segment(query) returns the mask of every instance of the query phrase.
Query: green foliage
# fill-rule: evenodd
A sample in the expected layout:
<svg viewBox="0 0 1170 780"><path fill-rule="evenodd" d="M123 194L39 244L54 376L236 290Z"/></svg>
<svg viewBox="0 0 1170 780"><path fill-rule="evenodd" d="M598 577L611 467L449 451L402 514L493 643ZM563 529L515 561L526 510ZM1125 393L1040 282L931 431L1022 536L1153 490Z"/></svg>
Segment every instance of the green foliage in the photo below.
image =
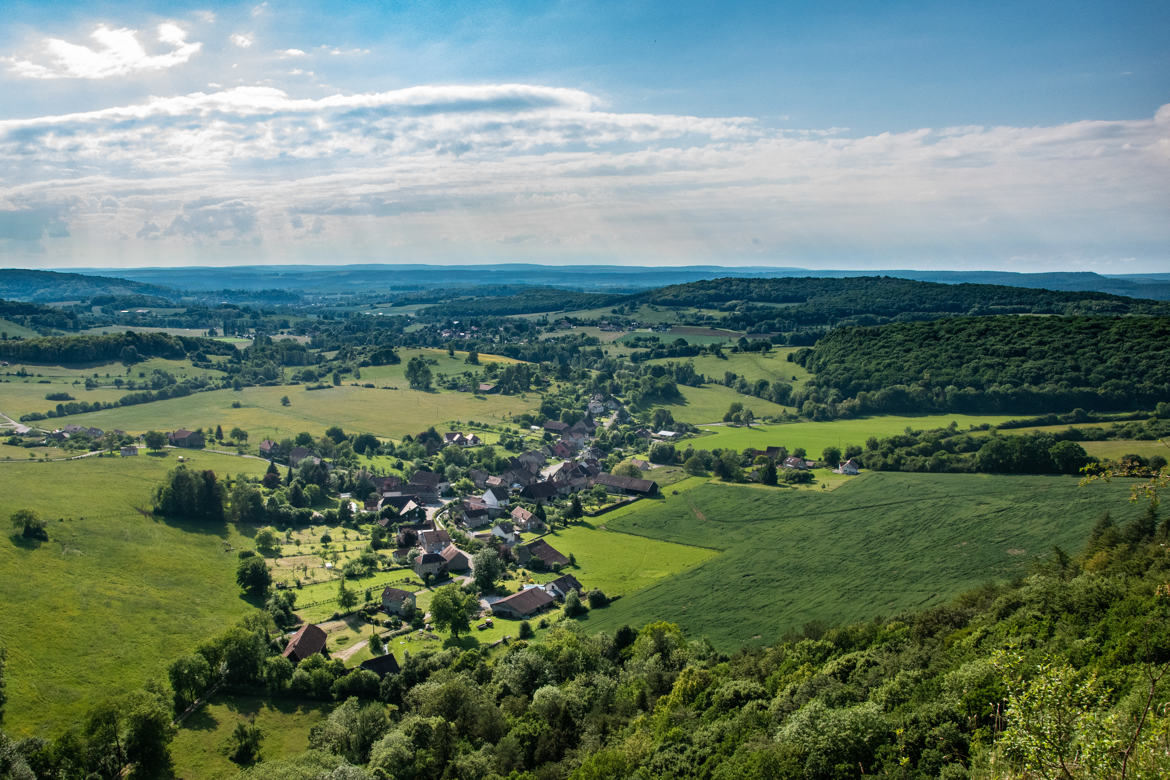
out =
<svg viewBox="0 0 1170 780"><path fill-rule="evenodd" d="M472 556L472 567L475 586L483 593L493 593L497 582L504 573L504 565L495 549L489 547L478 551Z"/></svg>
<svg viewBox="0 0 1170 780"><path fill-rule="evenodd" d="M33 509L23 508L13 513L10 517L11 524L24 538L42 540L48 540L45 521Z"/></svg>
<svg viewBox="0 0 1170 780"><path fill-rule="evenodd" d="M266 595L271 584L271 575L267 564L262 557L250 557L240 561L237 569L236 580L240 587L250 596L257 599L262 598Z"/></svg>
<svg viewBox="0 0 1170 780"><path fill-rule="evenodd" d="M236 726L227 747L228 758L234 763L242 767L247 767L257 762L260 758L260 748L263 735L260 729L253 724L240 721Z"/></svg>
<svg viewBox="0 0 1170 780"><path fill-rule="evenodd" d="M420 356L415 356L408 362L405 375L411 389L418 390L428 390L431 388L432 376L431 370L425 359Z"/></svg>
<svg viewBox="0 0 1170 780"><path fill-rule="evenodd" d="M223 522L225 518L226 489L211 470L196 472L188 470L185 466L180 465L169 473L165 481L160 485L155 494L154 505L155 512L164 516L194 519L210 523Z"/></svg>
<svg viewBox="0 0 1170 780"><path fill-rule="evenodd" d="M452 584L436 589L431 602L430 609L433 624L440 630L447 630L454 636L467 632L470 627L470 617L478 607L477 600L457 585Z"/></svg>

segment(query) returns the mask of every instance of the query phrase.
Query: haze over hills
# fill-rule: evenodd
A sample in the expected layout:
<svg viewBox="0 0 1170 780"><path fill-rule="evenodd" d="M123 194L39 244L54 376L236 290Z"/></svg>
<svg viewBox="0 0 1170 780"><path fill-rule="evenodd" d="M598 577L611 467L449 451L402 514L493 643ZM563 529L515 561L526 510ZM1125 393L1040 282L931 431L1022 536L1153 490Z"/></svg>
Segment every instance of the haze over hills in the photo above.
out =
<svg viewBox="0 0 1170 780"><path fill-rule="evenodd" d="M603 265L552 266L533 264L447 265L405 264L356 264L335 266L296 265L211 267L71 269L71 274L112 277L140 283L193 291L236 290L312 290L316 292L355 292L370 288L441 287L490 285L496 284L546 286L591 290L632 291L721 277L819 277L836 278L886 276L930 282L992 284L1070 291L1095 291L1140 298L1170 300L1170 274L1106 275L1089 272L1042 273L1017 273L997 271L941 271L899 270L857 271L755 266L729 267L711 265L666 267Z"/></svg>

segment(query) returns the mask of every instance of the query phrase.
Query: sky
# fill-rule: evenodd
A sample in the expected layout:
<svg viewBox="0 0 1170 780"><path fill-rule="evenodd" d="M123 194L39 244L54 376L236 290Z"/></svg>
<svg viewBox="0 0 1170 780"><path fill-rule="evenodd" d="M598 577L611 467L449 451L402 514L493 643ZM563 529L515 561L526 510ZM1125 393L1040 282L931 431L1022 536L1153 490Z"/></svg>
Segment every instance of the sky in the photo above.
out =
<svg viewBox="0 0 1170 780"><path fill-rule="evenodd" d="M853 269L1170 272L1170 2L899 2L557 2L404 2L117 3L4 0L0 40L0 267L46 268L374 262L668 265L714 264Z"/></svg>

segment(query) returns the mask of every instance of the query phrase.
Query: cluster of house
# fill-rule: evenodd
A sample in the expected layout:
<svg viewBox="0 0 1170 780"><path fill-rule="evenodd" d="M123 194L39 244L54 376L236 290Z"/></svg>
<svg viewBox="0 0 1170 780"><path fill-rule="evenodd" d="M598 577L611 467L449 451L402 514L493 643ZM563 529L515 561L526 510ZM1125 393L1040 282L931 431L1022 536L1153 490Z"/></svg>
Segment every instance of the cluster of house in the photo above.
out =
<svg viewBox="0 0 1170 780"><path fill-rule="evenodd" d="M46 440L53 441L65 441L77 435L83 435L87 436L91 439L99 439L103 437L105 432L101 428L83 426L74 424L70 424L46 434ZM115 434L122 435L123 431L114 431Z"/></svg>
<svg viewBox="0 0 1170 780"><path fill-rule="evenodd" d="M282 654L295 665L313 655L324 651L327 640L327 633L316 624L307 623L291 636ZM383 678L389 674L398 674L400 667L393 653L385 653L360 663L359 668L373 672Z"/></svg>
<svg viewBox="0 0 1170 780"><path fill-rule="evenodd" d="M770 446L763 450L748 448L744 450L745 457L754 458L763 455L774 461L780 460L779 465L785 469L800 470L808 470L817 467L818 462L799 456L786 456L781 460L781 455L786 454L786 449L780 446ZM860 464L855 460L851 458L839 464L834 472L839 474L856 475L860 473Z"/></svg>
<svg viewBox="0 0 1170 780"><path fill-rule="evenodd" d="M283 460L291 467L295 468L307 460L315 464L324 462L305 446L294 446L287 453L283 452L280 443L266 439L260 443L259 450L260 456L270 460Z"/></svg>

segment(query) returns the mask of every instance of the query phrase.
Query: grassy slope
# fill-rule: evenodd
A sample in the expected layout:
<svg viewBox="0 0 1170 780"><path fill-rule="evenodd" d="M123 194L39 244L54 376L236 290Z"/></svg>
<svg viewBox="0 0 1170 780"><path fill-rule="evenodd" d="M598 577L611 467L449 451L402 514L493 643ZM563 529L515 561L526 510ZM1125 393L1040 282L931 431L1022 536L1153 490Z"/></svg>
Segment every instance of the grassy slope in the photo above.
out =
<svg viewBox="0 0 1170 780"><path fill-rule="evenodd" d="M348 432L367 432L394 438L417 433L432 424L447 420L501 420L510 415L533 409L539 397L491 396L477 398L468 393L374 389L346 385L308 392L302 387L276 386L206 392L180 398L68 417L69 422L137 432L150 429L171 430L183 426L204 428L220 424L226 430L238 426L249 432L251 441L259 442L264 437L279 439L305 430L320 436L329 426L338 425ZM286 395L291 399L291 406L283 407L279 400ZM232 408L233 402L239 402L242 408Z"/></svg>
<svg viewBox="0 0 1170 780"><path fill-rule="evenodd" d="M268 701L251 697L218 697L185 721L172 743L171 750L176 778L212 778L234 776L239 768L228 759L224 748L237 724L241 722L253 722L262 732L261 759L274 760L293 756L307 750L309 730L329 714L333 705L317 702L299 702L282 699Z"/></svg>
<svg viewBox="0 0 1170 780"><path fill-rule="evenodd" d="M1170 442L1161 440L1148 441L1132 440L1107 440L1096 442L1079 442L1087 453L1102 459L1118 459L1126 455L1135 454L1148 458L1155 455L1160 455L1170 461Z"/></svg>
<svg viewBox="0 0 1170 780"><path fill-rule="evenodd" d="M687 440L683 445L689 444L698 449L730 448L740 450L749 447L763 449L771 445L782 445L792 449L803 446L810 457L819 457L824 447L835 446L843 449L849 444L863 445L869 436L881 438L903 432L905 428L926 429L945 427L953 421L964 431L968 426L988 423L993 425L1011 418L1007 416L977 416L956 414L923 416L883 416L822 422L804 422L775 425L754 425L750 428L743 427L717 426L708 428L713 434ZM745 403L746 407L756 410L754 403Z"/></svg>
<svg viewBox="0 0 1170 780"><path fill-rule="evenodd" d="M1118 484L1079 489L1074 478L872 473L855 479L851 485L826 493L709 484L682 490L659 504L644 502L609 516L608 527L678 542L722 548L725 552L680 578L671 578L629 596L589 620L591 629L612 630L624 623L637 626L651 620L672 620L728 651L744 643L768 643L814 619L838 624L937 604L987 580L1014 576L1025 571L1034 556L1046 554L1054 544L1078 550L1093 522L1107 509L1119 520L1131 513L1124 500L1129 487Z"/></svg>
<svg viewBox="0 0 1170 780"><path fill-rule="evenodd" d="M226 527L212 529L154 521L136 510L147 505L153 490L176 461L176 457L95 458L63 463L0 463L0 519L28 506L49 519L49 542L31 548L5 529L0 550L0 640L9 650L7 729L19 735L56 729L79 715L102 696L127 691L164 672L167 663L251 608L240 597L234 578L236 554L224 551L225 542L238 547L247 541ZM224 473L263 473L262 461L196 452L191 465Z"/></svg>
<svg viewBox="0 0 1170 780"><path fill-rule="evenodd" d="M0 333L4 333L9 338L35 338L42 335L35 330L7 319L0 318Z"/></svg>
<svg viewBox="0 0 1170 780"><path fill-rule="evenodd" d="M652 364L658 364L670 362L692 362L697 371L714 380L722 380L724 373L730 371L738 374L751 381L765 379L769 381L780 380L799 386L808 380L809 374L801 365L787 361L787 355L798 348L776 348L766 355L758 353L725 353L727 359L722 359L709 355L702 355L691 358L662 358L646 361Z"/></svg>
<svg viewBox="0 0 1170 780"><path fill-rule="evenodd" d="M676 420L693 424L701 424L721 421L732 402L740 402L758 417L782 414L787 408L762 399L744 395L722 385L709 384L699 388L679 385L678 388L684 399L683 403L671 404L655 404L670 409Z"/></svg>

